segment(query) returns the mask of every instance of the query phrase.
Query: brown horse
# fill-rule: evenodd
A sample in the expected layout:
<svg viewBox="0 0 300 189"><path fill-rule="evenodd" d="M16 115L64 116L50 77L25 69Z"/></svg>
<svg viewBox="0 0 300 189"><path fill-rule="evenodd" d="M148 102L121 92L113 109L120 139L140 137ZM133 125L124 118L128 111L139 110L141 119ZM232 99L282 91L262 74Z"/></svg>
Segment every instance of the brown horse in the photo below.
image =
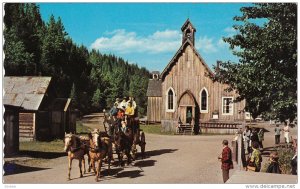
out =
<svg viewBox="0 0 300 189"><path fill-rule="evenodd" d="M132 144L132 142L129 137L118 128L118 126L116 126L114 130L113 139L113 140L115 147L116 152L118 156L119 164L119 166L121 166L123 165L123 161L124 153L127 157L127 162L128 166L131 162L132 161L132 157L130 153Z"/></svg>
<svg viewBox="0 0 300 189"><path fill-rule="evenodd" d="M68 153L68 159L69 163L68 166L68 180L70 180L70 175L72 164L73 159L77 159L79 160L80 176L81 177L83 177L82 172L82 163L84 168L84 173L86 173L85 162L84 155L87 154L88 156L88 164L90 165L90 160L88 152L88 144L86 143L85 142L83 138L81 140L79 136L72 134L73 133L67 134L65 132L64 143L64 151ZM90 166L89 167L89 173L90 171Z"/></svg>
<svg viewBox="0 0 300 189"><path fill-rule="evenodd" d="M128 127L128 131L126 134L126 135L131 142L131 147L132 157L134 161L136 158L137 150L136 146L139 145L141 148L141 157L144 158L145 156L145 146L146 144L145 139L145 135L143 131L139 128L139 120L131 117L128 117L127 119Z"/></svg>
<svg viewBox="0 0 300 189"><path fill-rule="evenodd" d="M104 160L107 156L108 167L108 171L110 170L110 166L112 155L112 144L110 138L106 137L101 137L101 133L97 131L95 131L89 134L90 140L90 144L89 148L90 148L89 154L91 158L91 165L96 175L96 179L95 179L97 182L99 177L100 179L100 173L103 159ZM97 171L96 168L96 162L98 162Z"/></svg>
<svg viewBox="0 0 300 189"><path fill-rule="evenodd" d="M139 129L134 134L133 139L132 150L131 148L133 159L136 159L137 150L136 146L139 145L141 149L141 155L142 159L145 158L145 148L146 144L145 139L145 135L143 131Z"/></svg>

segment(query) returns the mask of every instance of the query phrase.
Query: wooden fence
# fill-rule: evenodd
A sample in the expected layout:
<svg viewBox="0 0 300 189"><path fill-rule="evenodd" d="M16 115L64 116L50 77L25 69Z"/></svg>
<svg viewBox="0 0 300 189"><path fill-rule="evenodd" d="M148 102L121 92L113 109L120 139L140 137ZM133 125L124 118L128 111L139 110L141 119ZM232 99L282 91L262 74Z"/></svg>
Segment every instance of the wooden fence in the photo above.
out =
<svg viewBox="0 0 300 189"><path fill-rule="evenodd" d="M233 134L239 129L242 124L242 123L224 122L200 122L199 133L210 133L229 134Z"/></svg>

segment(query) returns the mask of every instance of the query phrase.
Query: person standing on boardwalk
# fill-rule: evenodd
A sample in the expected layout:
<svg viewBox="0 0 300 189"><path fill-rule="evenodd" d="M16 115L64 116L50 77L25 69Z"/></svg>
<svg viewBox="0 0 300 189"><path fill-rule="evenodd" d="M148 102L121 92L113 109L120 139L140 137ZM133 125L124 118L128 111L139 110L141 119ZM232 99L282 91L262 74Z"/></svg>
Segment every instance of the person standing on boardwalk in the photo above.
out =
<svg viewBox="0 0 300 189"><path fill-rule="evenodd" d="M221 155L217 158L222 162L221 166L223 178L223 182L225 183L229 178L229 170L232 169L233 169L232 155L232 151L231 150L228 146L228 142L227 140L223 140L222 145L223 143L223 149Z"/></svg>
<svg viewBox="0 0 300 189"><path fill-rule="evenodd" d="M264 128L260 128L258 132L258 136L259 148L262 152L263 149L263 145L264 137Z"/></svg>
<svg viewBox="0 0 300 189"><path fill-rule="evenodd" d="M281 130L278 123L277 125L276 123L276 126L274 130L275 132L275 144L279 144L280 142L280 138Z"/></svg>
<svg viewBox="0 0 300 189"><path fill-rule="evenodd" d="M260 172L262 159L261 154L262 153L258 150L259 146L258 142L256 141L255 140L252 144L252 148L253 150L251 154L250 161L249 163L252 164L254 164L255 168L255 172Z"/></svg>
<svg viewBox="0 0 300 189"><path fill-rule="evenodd" d="M289 134L290 130L289 126L286 121L285 123L284 121L285 125L283 129L284 133L285 142L288 144L290 143L290 138Z"/></svg>
<svg viewBox="0 0 300 189"><path fill-rule="evenodd" d="M243 136L244 144L245 154L249 154L250 141L251 131L249 128L249 126L246 126L244 131L243 132Z"/></svg>

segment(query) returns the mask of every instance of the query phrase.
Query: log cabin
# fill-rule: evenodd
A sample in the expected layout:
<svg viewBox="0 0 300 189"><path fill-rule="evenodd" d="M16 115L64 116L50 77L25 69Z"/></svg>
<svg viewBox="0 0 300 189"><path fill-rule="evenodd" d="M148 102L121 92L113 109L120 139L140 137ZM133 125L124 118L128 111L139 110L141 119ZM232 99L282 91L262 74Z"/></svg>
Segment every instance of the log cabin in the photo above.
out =
<svg viewBox="0 0 300 189"><path fill-rule="evenodd" d="M148 100L147 116L148 122L161 122L163 131L176 131L180 126L191 125L193 133L207 132L208 127L212 132L224 128L228 134L228 128L232 128L231 133L237 129L237 124L243 122L245 118L245 114L244 109L245 105L245 101L235 102L234 101L238 95L235 91L229 92L225 90L229 86L217 82L213 82L209 76L214 74L196 49L195 46L195 35L196 29L188 18L181 28L182 34L182 44L174 56L161 73L153 72L153 78L149 81L147 94Z"/></svg>
<svg viewBox="0 0 300 189"><path fill-rule="evenodd" d="M5 107L5 120L8 120L5 126L7 139L13 138L13 140L18 140L15 142L17 145L19 139L23 141L38 140L47 140L55 138L64 138L64 132L76 132L76 113L73 109L71 98L57 98L53 82L51 77L25 76L15 77L17 76L8 76L4 78L4 89L5 93L3 99L3 104ZM17 130L18 130L18 134L13 134Z"/></svg>

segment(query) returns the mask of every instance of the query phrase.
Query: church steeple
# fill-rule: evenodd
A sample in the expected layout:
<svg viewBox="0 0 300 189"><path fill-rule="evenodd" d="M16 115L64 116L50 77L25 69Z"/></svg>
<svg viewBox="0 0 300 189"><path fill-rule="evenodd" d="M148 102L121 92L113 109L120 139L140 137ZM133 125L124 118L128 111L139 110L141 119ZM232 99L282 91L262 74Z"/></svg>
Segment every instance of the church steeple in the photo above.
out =
<svg viewBox="0 0 300 189"><path fill-rule="evenodd" d="M183 25L181 29L182 31L182 44L185 43L186 40L189 40L192 44L194 47L195 35L196 30L188 18L185 23Z"/></svg>

